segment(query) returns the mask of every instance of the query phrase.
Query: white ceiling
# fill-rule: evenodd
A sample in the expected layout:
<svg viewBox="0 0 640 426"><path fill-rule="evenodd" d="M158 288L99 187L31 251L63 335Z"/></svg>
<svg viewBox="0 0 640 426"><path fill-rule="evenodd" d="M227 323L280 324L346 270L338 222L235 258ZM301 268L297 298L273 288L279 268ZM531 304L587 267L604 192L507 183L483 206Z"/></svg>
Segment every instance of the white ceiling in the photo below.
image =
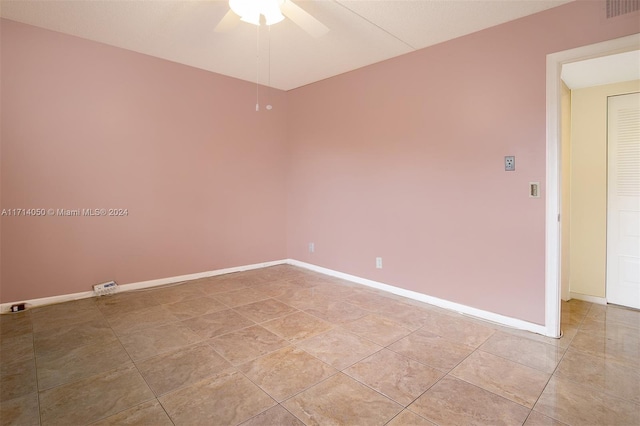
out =
<svg viewBox="0 0 640 426"><path fill-rule="evenodd" d="M570 89L577 89L620 82L636 80L640 80L640 50L637 50L618 54L595 58L563 65L561 77Z"/></svg>
<svg viewBox="0 0 640 426"><path fill-rule="evenodd" d="M243 22L227 33L214 32L214 28L228 10L227 0L135 0L125 1L103 0L0 0L0 15L8 19L100 42L249 81L255 82L257 74L260 83L279 89L288 90L403 54L566 3L571 0L294 0L297 4L329 27L330 32L319 38L313 38L288 19L271 27L257 27ZM257 61L256 49L258 38L260 47Z"/></svg>

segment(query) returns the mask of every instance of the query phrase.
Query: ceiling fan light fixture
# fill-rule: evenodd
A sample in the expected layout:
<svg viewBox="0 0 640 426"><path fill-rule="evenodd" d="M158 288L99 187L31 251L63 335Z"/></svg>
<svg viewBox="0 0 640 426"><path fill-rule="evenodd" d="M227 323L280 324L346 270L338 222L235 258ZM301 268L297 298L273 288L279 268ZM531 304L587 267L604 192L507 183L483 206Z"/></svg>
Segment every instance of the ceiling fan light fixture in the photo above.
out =
<svg viewBox="0 0 640 426"><path fill-rule="evenodd" d="M229 6L232 11L238 16L243 17L247 14L252 7L251 1L243 0L229 0Z"/></svg>
<svg viewBox="0 0 640 426"><path fill-rule="evenodd" d="M254 13L247 13L242 16L241 17L241 21L249 23L255 25L259 26L260 24L260 14Z"/></svg>
<svg viewBox="0 0 640 426"><path fill-rule="evenodd" d="M280 10L280 4L284 1L280 0L229 0L229 6L234 13L241 17L241 20L256 25L260 25L260 15L264 16L267 25L271 25L282 21L284 18Z"/></svg>
<svg viewBox="0 0 640 426"><path fill-rule="evenodd" d="M268 25L272 25L282 21L284 17L280 9L280 0L268 0L263 2L263 6L262 13L265 17L266 23Z"/></svg>
<svg viewBox="0 0 640 426"><path fill-rule="evenodd" d="M266 24L268 25L272 25L280 22L285 19L284 18L284 14L283 16L278 9L275 13L265 14Z"/></svg>

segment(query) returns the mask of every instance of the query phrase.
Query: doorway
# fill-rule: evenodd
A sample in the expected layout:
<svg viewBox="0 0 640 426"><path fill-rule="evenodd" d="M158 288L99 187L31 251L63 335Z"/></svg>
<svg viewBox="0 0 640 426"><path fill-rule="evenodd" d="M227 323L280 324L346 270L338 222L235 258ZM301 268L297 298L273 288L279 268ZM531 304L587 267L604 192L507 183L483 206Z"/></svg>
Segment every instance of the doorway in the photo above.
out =
<svg viewBox="0 0 640 426"><path fill-rule="evenodd" d="M591 73L590 61L569 64L563 71L563 79L569 86L563 87L563 100L570 99L562 104L563 129L561 171L561 233L562 237L561 250L562 255L561 268L563 293L562 300L576 299L598 304L607 304L606 284L620 274L614 274L613 264L607 265L607 260L611 261L612 257L607 255L617 251L612 226L618 227L617 221L610 221L620 213L611 212L611 205L621 202L634 204L625 197L611 197L617 190L611 187L619 173L607 174L613 170L608 161L615 157L606 153L613 147L607 132L613 120L608 120L610 100L626 94L640 91L640 80L636 75L634 80L593 85L589 82L583 83L577 78L576 68L586 75ZM630 239L634 239L633 223L628 222L634 218L623 215L622 233L624 246L619 247L625 251L616 264L622 262L623 274L632 281L630 265L626 262L634 244ZM625 179L621 184L626 188L634 181L634 168L629 162L638 156L637 137L635 142L626 141L627 146L621 147L626 154L618 170ZM637 118L627 118L627 130L637 129L638 123ZM640 54L631 51L636 61L640 64ZM613 64L620 55L606 57ZM631 206L620 207L627 212Z"/></svg>
<svg viewBox="0 0 640 426"><path fill-rule="evenodd" d="M552 54L547 56L547 150L546 173L547 182L546 201L546 260L545 283L545 327L547 336L560 337L561 265L561 236L560 227L562 222L561 211L561 138L560 124L561 120L561 73L563 65L600 57L637 50L640 45L640 34L634 35Z"/></svg>

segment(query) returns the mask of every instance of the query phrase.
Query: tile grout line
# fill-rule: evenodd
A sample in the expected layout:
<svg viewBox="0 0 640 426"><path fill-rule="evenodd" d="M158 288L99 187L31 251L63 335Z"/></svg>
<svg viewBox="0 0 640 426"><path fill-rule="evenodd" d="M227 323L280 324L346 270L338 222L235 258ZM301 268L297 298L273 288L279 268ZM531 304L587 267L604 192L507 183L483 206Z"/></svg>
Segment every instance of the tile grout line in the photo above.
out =
<svg viewBox="0 0 640 426"><path fill-rule="evenodd" d="M128 351L120 339L120 337L113 328L111 324L107 321L109 327L115 336L118 342L121 346L129 358L129 360L144 382L147 387L151 392L158 403L162 408L162 405L159 401L156 394L148 383L144 376L139 369L137 365ZM120 413L144 403L153 400L151 399L141 402L130 407L127 407L120 411L103 417L92 422L95 423L99 421ZM173 424L173 421L167 412L167 415Z"/></svg>
<svg viewBox="0 0 640 426"><path fill-rule="evenodd" d="M31 328L32 342L32 346L34 361L34 365L36 377L36 394L38 405L38 413L39 425L42 425L43 421L42 420L42 414L40 398L40 383L38 375L37 360L35 341L35 333L33 329L33 324L32 319L30 313L29 317Z"/></svg>
<svg viewBox="0 0 640 426"><path fill-rule="evenodd" d="M563 352L561 357L546 383L542 391L536 400L532 407L531 411L527 417L528 418L535 409L536 406L549 385L549 384L554 377L559 367L571 346L571 344L577 333L571 338L571 339L566 347ZM587 310L581 320L577 327L578 331L579 331L582 324L588 313L593 305L591 305ZM543 413L538 412L538 413L546 416L563 423L561 420Z"/></svg>

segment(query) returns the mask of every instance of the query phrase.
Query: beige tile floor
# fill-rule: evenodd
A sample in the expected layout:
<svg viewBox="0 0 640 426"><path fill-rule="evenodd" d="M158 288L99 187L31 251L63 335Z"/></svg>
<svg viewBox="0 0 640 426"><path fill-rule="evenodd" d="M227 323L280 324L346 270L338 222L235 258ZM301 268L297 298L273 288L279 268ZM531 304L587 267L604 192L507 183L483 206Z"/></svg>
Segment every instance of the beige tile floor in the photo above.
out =
<svg viewBox="0 0 640 426"><path fill-rule="evenodd" d="M562 304L564 338L558 340L497 326L347 282L289 266L278 266L144 291L129 292L44 307L1 316L0 424L5 425L82 425L86 424L195 425L449 425L472 424L501 425L640 425L640 312L573 301Z"/></svg>

